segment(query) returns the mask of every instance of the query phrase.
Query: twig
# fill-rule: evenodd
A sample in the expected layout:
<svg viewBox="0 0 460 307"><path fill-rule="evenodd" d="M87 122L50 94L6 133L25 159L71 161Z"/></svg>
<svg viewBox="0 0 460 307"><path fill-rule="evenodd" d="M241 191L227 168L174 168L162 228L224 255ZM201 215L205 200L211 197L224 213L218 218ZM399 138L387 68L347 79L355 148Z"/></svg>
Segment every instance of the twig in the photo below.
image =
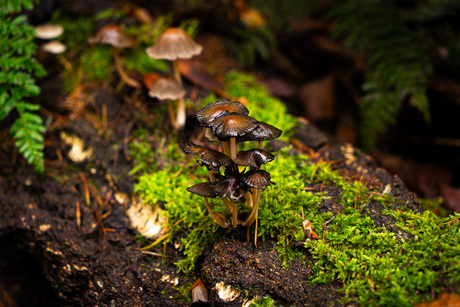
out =
<svg viewBox="0 0 460 307"><path fill-rule="evenodd" d="M76 218L77 228L80 233L81 230L81 215L80 204L77 200L76 205Z"/></svg>
<svg viewBox="0 0 460 307"><path fill-rule="evenodd" d="M327 225L335 219L338 213L337 211L330 219L323 223L323 234L322 239L324 245L325 242L325 233L327 229Z"/></svg>

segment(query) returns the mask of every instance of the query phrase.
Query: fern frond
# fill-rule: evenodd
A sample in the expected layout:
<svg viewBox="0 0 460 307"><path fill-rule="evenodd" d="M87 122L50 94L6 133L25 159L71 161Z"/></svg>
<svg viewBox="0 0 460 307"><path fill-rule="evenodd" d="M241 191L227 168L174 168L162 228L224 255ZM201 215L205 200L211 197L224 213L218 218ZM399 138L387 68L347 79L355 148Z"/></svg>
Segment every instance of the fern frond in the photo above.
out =
<svg viewBox="0 0 460 307"><path fill-rule="evenodd" d="M0 41L0 121L4 119L12 110L16 109L19 116L10 128L10 133L16 140L15 144L28 163L33 164L38 172L44 172L44 157L43 153L44 143L43 133L46 129L42 119L34 112L40 110L40 106L23 101L25 97L35 96L40 93L40 89L35 83L33 76L42 76L46 73L43 68L33 57L37 47L33 44L34 29L26 23L26 16L20 15L13 18L8 14L19 12L23 9L32 9L34 0L7 0L0 12L0 32L1 36Z"/></svg>
<svg viewBox="0 0 460 307"><path fill-rule="evenodd" d="M432 69L430 60L421 34L413 24L411 30L403 18L402 10L390 2L379 0L350 0L337 4L331 11L331 16L338 20L338 24L333 33L337 36L343 36L346 45L367 55L366 64L366 83L362 86L365 94L360 103L360 108L364 126L363 133L363 144L365 148L370 148L375 142L379 134L385 131L394 121L395 116L403 101L407 100L423 114L426 120L429 120L428 100L425 94L427 79Z"/></svg>

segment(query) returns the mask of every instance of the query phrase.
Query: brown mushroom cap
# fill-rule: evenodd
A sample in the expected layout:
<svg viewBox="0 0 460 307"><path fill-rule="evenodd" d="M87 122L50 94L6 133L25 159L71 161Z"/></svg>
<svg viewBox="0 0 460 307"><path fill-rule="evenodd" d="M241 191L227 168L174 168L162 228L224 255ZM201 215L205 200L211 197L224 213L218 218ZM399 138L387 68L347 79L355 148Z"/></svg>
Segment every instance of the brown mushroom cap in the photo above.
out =
<svg viewBox="0 0 460 307"><path fill-rule="evenodd" d="M187 188L186 190L191 193L204 197L214 198L218 196L214 191L214 187L210 186L210 182L202 182L204 183L199 183Z"/></svg>
<svg viewBox="0 0 460 307"><path fill-rule="evenodd" d="M235 175L228 175L217 181L208 184L213 187L213 192L222 198L229 197L232 202L239 203L245 202L246 191L241 184L239 176Z"/></svg>
<svg viewBox="0 0 460 307"><path fill-rule="evenodd" d="M228 100L223 100L214 102L207 105L203 108L197 112L196 116L202 126L209 127L210 123L216 118L225 114L225 111L232 113L237 113L241 114L248 115L249 111L244 105L237 101L230 101L230 99L226 99Z"/></svg>
<svg viewBox="0 0 460 307"><path fill-rule="evenodd" d="M221 140L226 140L232 137L242 136L252 131L257 127L258 121L255 119L246 115L237 113L232 113L225 111L223 115L218 117L213 120L210 124L213 134Z"/></svg>
<svg viewBox="0 0 460 307"><path fill-rule="evenodd" d="M234 161L237 165L242 166L247 166L251 167L258 168L263 164L273 161L275 157L273 154L266 150L262 149L255 148L250 150L238 152L236 159Z"/></svg>
<svg viewBox="0 0 460 307"><path fill-rule="evenodd" d="M270 181L271 177L269 173L263 170L256 170L254 171L250 171L245 173L241 179L247 186L251 188L255 188L265 190L270 184L274 184L276 183Z"/></svg>
<svg viewBox="0 0 460 307"><path fill-rule="evenodd" d="M47 23L35 27L35 35L37 38L44 39L53 39L58 37L64 32L64 28L62 26L55 24Z"/></svg>
<svg viewBox="0 0 460 307"><path fill-rule="evenodd" d="M172 77L168 76L164 76L158 78L150 89L149 92L149 97L156 98L160 100L176 100L183 97L186 93L182 86Z"/></svg>
<svg viewBox="0 0 460 307"><path fill-rule="evenodd" d="M253 141L266 141L271 140L277 138L281 135L282 132L283 131L275 127L264 122L259 122L257 127L250 132L242 136L237 138L236 142Z"/></svg>
<svg viewBox="0 0 460 307"><path fill-rule="evenodd" d="M190 154L195 157L195 158L209 169L218 170L222 166L229 168L231 167L233 163L231 159L226 155L218 151L203 146L197 145L189 141L182 140L179 145L186 154Z"/></svg>
<svg viewBox="0 0 460 307"><path fill-rule="evenodd" d="M201 53L203 49L203 47L195 42L185 31L179 28L175 28L173 27L163 32L158 38L154 45L151 46L146 49L146 53L151 57L155 59L164 59L168 60L173 61L180 59L189 59L192 57Z"/></svg>
<svg viewBox="0 0 460 307"><path fill-rule="evenodd" d="M135 40L124 33L120 27L114 24L109 24L100 29L95 36L89 39L89 43L96 44L104 44L109 45L117 49L120 49L132 47L136 44Z"/></svg>

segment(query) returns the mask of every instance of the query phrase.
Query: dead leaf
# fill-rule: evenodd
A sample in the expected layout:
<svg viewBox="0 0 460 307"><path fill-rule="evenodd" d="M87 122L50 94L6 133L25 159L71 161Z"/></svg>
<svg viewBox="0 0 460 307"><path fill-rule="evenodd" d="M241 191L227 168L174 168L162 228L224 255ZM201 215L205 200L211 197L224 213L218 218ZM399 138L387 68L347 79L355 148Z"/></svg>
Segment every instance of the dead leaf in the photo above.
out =
<svg viewBox="0 0 460 307"><path fill-rule="evenodd" d="M217 89L223 91L224 87L224 83L219 81L209 73L201 63L195 60L179 60L179 70L182 75L194 84L205 89L212 90Z"/></svg>
<svg viewBox="0 0 460 307"><path fill-rule="evenodd" d="M306 84L301 87L299 93L299 98L303 106L306 113L306 117L312 121L328 119L332 118L335 114L335 110L334 103L335 105L334 88L334 77L330 75Z"/></svg>
<svg viewBox="0 0 460 307"><path fill-rule="evenodd" d="M146 90L150 90L153 85L159 77L159 75L154 73L148 73L144 75L143 80L144 86L148 89Z"/></svg>
<svg viewBox="0 0 460 307"><path fill-rule="evenodd" d="M453 187L446 183L442 182L441 181L439 185L440 187L441 193L445 201L445 203L446 207L456 212L460 213L460 188L457 188Z"/></svg>
<svg viewBox="0 0 460 307"><path fill-rule="evenodd" d="M295 92L295 88L287 82L281 79L274 78L270 78L270 79L261 80L261 81L267 88L267 89L271 95L283 98L291 98L294 96Z"/></svg>
<svg viewBox="0 0 460 307"><path fill-rule="evenodd" d="M416 307L443 307L456 306L460 306L460 298L459 296L444 292L445 293L441 293L440 297L437 299L433 301L426 303L422 303L415 306Z"/></svg>

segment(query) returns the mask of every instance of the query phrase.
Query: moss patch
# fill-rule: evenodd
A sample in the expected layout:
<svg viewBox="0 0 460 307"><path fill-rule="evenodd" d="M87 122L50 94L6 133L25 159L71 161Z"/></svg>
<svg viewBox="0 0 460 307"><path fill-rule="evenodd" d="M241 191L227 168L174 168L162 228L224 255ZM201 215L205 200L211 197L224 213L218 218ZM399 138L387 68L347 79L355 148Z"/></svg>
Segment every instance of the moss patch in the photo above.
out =
<svg viewBox="0 0 460 307"><path fill-rule="evenodd" d="M460 273L460 237L457 230L460 214L441 219L430 211L423 213L393 210L394 204L401 210L404 206L401 200L369 187L334 169L333 163L314 159L295 150L290 146L286 146L275 153L275 161L264 166L277 185L268 187L261 197L258 224L258 240L271 238L277 241L277 250L286 266L291 261L307 261L312 267L311 283L327 283L337 280L342 281L345 294L344 302L356 301L362 305L410 306L421 302L430 301L432 291L436 294L449 290L457 292ZM172 234L168 240L172 241L175 233L186 233L180 244L185 258L177 263L179 270L185 273L191 273L205 246L228 232L245 232L245 229L223 229L218 227L206 212L202 198L188 193L186 187L205 181L207 170L177 151L177 139L168 136L163 153L170 155L162 165L139 178L136 190L147 203L164 202ZM290 136L289 131L295 124L295 118L285 114L285 108L280 101L269 97L265 89L250 76L232 72L227 75L227 91L236 97L245 96L249 101L250 115L284 130L282 137L288 142ZM378 226L370 216L368 209L371 204L377 204L396 230L410 234L404 237ZM302 227L302 210L306 219L310 220L313 228L318 234L320 240L310 240L302 243L305 237ZM225 208L221 201L211 200L215 205L214 210L225 214ZM278 111L264 112L268 107L268 103ZM215 99L212 95L203 101L203 105ZM335 215L333 219L323 231L323 224ZM327 205L338 210L322 210ZM180 165L176 161L186 161Z"/></svg>

